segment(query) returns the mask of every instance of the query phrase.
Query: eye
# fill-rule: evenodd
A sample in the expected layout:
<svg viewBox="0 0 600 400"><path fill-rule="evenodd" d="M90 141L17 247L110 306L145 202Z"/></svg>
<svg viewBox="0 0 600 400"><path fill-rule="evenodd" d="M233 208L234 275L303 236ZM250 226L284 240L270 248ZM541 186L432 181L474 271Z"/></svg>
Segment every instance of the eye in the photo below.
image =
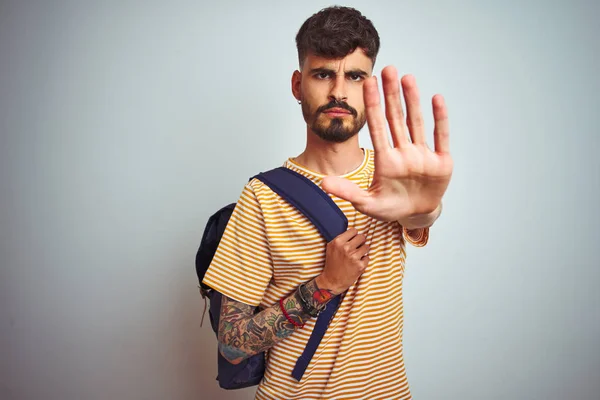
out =
<svg viewBox="0 0 600 400"><path fill-rule="evenodd" d="M358 81L356 82L363 80L363 76L359 74L350 74L349 76L350 80L354 81Z"/></svg>
<svg viewBox="0 0 600 400"><path fill-rule="evenodd" d="M315 75L318 79L325 79L329 77L329 73L327 72L320 72Z"/></svg>

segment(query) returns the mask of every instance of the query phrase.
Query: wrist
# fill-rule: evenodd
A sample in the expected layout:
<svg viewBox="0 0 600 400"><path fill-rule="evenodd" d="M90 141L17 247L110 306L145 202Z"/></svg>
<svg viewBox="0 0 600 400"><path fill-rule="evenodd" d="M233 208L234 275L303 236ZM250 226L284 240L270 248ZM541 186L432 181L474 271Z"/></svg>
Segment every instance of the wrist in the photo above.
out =
<svg viewBox="0 0 600 400"><path fill-rule="evenodd" d="M441 214L442 210L442 203L440 202L434 211L426 214L418 214L409 216L405 219L397 221L398 223L408 230L411 230L427 228L433 225L436 220L438 219Z"/></svg>
<svg viewBox="0 0 600 400"><path fill-rule="evenodd" d="M322 310L323 310L325 306L320 307L316 306L312 300L311 295L306 287L307 283L303 283L297 288L296 293L302 312L306 314L310 317L317 317Z"/></svg>
<svg viewBox="0 0 600 400"><path fill-rule="evenodd" d="M329 282L326 277L322 274L319 274L314 280L314 282L317 288L317 290L324 290L329 292L333 294L334 296L339 294L343 292L344 290L337 287Z"/></svg>

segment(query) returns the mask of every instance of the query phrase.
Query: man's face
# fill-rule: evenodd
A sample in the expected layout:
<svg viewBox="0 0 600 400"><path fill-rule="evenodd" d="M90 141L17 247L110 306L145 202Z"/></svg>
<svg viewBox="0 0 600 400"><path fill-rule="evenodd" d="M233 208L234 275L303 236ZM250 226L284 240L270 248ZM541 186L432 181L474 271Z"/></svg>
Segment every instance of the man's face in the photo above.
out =
<svg viewBox="0 0 600 400"><path fill-rule="evenodd" d="M304 119L311 130L322 139L326 141L339 143L344 142L357 134L362 128L366 122L365 109L363 97L363 82L372 72L372 60L359 48L342 59L330 59L309 54L305 59L301 72L295 72L293 80L294 95L301 100Z"/></svg>

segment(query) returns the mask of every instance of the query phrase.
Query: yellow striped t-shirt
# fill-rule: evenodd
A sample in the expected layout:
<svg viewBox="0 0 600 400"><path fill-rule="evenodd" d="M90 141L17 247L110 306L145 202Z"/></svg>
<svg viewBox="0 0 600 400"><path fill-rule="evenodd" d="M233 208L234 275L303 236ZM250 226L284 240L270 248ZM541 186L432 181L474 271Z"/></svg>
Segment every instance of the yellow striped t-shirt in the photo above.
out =
<svg viewBox="0 0 600 400"><path fill-rule="evenodd" d="M269 350L265 375L256 392L256 399L411 399L404 366L402 338L403 324L402 284L404 272L406 240L416 246L423 246L428 242L429 228L409 231L394 222L378 221L359 212L347 201L331 196L348 218L349 226L366 235L370 248L370 261L365 271L346 293L301 381L297 382L291 375L295 362L303 350L313 329L316 318L311 319L301 328ZM245 186L225 231L221 242L203 282L234 300L263 308L272 306L282 297L290 295L301 283L309 281L321 272L324 265L326 243L317 230L302 214L255 178ZM366 190L372 181L374 169L374 150L365 149L363 163L354 171L344 176ZM290 158L283 165L300 173L319 185L324 176L307 169Z"/></svg>

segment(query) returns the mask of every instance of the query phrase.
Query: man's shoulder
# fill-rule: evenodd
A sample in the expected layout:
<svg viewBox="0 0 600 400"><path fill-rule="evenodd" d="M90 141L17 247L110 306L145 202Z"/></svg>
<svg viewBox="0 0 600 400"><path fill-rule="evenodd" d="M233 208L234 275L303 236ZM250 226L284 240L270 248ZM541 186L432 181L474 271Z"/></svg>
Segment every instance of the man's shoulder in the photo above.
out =
<svg viewBox="0 0 600 400"><path fill-rule="evenodd" d="M265 191L269 192L273 192L271 188L266 184L255 176L259 174L257 173L247 182L246 187L251 190L255 192ZM259 173L269 172L281 168L285 168L289 169L306 176L306 177L311 178L307 174L303 173L303 171L299 169L291 162L291 158L287 158L282 164L264 170Z"/></svg>
<svg viewBox="0 0 600 400"><path fill-rule="evenodd" d="M254 198L260 203L266 201L272 201L277 195L270 186L264 183L261 179L257 178L258 172L253 176L251 176L244 186L243 195L250 195ZM267 172L277 168L285 167L286 168L291 168L287 162L271 169L266 169L259 172L262 173Z"/></svg>

